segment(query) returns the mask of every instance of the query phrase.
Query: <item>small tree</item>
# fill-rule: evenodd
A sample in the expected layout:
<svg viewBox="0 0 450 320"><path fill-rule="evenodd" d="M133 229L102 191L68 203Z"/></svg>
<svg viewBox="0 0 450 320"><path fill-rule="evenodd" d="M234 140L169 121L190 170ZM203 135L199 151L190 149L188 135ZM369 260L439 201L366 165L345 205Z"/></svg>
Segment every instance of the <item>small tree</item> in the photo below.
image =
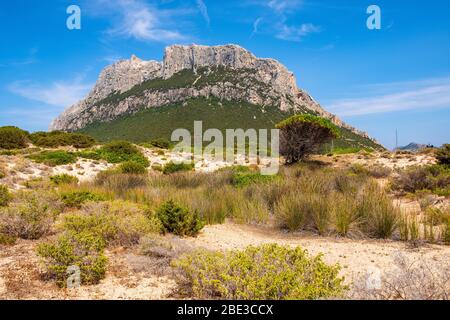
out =
<svg viewBox="0 0 450 320"><path fill-rule="evenodd" d="M320 117L307 114L303 114L301 115L295 115L281 122L276 126L280 131L280 154L284 156L288 164L295 163L304 159L314 152L318 150L321 145L339 136L338 128L328 120Z"/></svg>

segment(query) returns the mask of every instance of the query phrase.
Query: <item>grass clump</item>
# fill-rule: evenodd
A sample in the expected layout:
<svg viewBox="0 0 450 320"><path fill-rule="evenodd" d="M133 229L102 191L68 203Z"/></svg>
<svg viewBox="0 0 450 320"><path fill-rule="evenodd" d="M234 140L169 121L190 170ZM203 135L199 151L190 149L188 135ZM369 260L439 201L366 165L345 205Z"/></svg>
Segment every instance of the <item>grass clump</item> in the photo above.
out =
<svg viewBox="0 0 450 320"><path fill-rule="evenodd" d="M180 272L180 281L185 285L188 294L201 299L215 298L236 300L238 299L251 300L296 300L319 299L337 297L341 296L346 290L342 278L338 277L339 266L329 266L322 261L321 256L312 257L308 256L307 252L298 247L293 249L275 244L268 244L257 247L250 246L242 251L216 252L210 252L203 250L199 250L184 256L173 263Z"/></svg>
<svg viewBox="0 0 450 320"><path fill-rule="evenodd" d="M20 192L8 206L0 210L0 233L24 239L38 239L43 236L48 234L51 230L54 220L61 211L61 205L55 195L41 191L35 191L31 192Z"/></svg>
<svg viewBox="0 0 450 320"><path fill-rule="evenodd" d="M48 279L54 279L59 287L68 287L70 273L69 270L74 267L79 268L80 274L80 285L96 284L105 277L107 262L107 258L104 253L104 243L98 236L85 232L78 233L72 232L66 232L56 242L52 243L45 243L38 246L37 253L42 259L42 263L45 270L45 274Z"/></svg>
<svg viewBox="0 0 450 320"><path fill-rule="evenodd" d="M200 230L204 227L204 222L200 218L197 211L192 212L186 208L181 206L177 204L174 201L170 200L161 205L158 209L156 213L161 222L163 227L166 232L170 232L180 236L194 236L198 234Z"/></svg>
<svg viewBox="0 0 450 320"><path fill-rule="evenodd" d="M139 162L131 161L127 161L120 164L118 170L120 173L127 174L143 174L147 173L147 171L146 166Z"/></svg>
<svg viewBox="0 0 450 320"><path fill-rule="evenodd" d="M138 243L142 236L152 233L159 233L161 230L161 225L158 219L147 212L143 206L123 201L114 201L110 202L91 202L84 205L80 211L70 214L65 215L58 227L63 230L78 233L88 232L97 236L104 241L107 246L130 246Z"/></svg>
<svg viewBox="0 0 450 320"><path fill-rule="evenodd" d="M29 133L16 127L12 126L5 126L0 128L0 149L12 150L13 149L22 149L27 147L29 141L28 136L29 138Z"/></svg>
<svg viewBox="0 0 450 320"><path fill-rule="evenodd" d="M192 163L179 163L169 162L164 166L163 171L164 174L171 174L176 172L191 171L194 169L194 164Z"/></svg>
<svg viewBox="0 0 450 320"><path fill-rule="evenodd" d="M49 166L55 166L62 165L71 164L76 162L77 158L76 154L70 152L62 151L43 151L39 153L28 155L27 157L34 161L39 163L43 163Z"/></svg>
<svg viewBox="0 0 450 320"><path fill-rule="evenodd" d="M54 175L50 177L50 181L56 185L69 184L76 184L80 181L79 180L77 177L67 174L60 174L58 175Z"/></svg>
<svg viewBox="0 0 450 320"><path fill-rule="evenodd" d="M11 199L11 195L8 188L4 185L0 185L0 207L6 206L9 202Z"/></svg>

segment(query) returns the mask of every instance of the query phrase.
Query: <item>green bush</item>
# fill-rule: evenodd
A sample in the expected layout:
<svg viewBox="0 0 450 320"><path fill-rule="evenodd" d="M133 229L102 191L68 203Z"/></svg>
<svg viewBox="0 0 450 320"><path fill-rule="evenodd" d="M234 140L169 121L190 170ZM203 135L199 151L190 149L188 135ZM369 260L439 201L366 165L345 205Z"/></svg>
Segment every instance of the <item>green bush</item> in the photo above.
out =
<svg viewBox="0 0 450 320"><path fill-rule="evenodd" d="M87 148L91 147L96 143L95 139L87 135L78 133L68 133L60 131L54 131L52 132L35 132L30 135L30 139L34 145L42 147L48 147L53 148L63 146L72 146L76 148Z"/></svg>
<svg viewBox="0 0 450 320"><path fill-rule="evenodd" d="M29 133L16 127L10 126L0 127L0 149L5 149L9 150L14 149L19 149L26 148L28 144L29 138L28 140Z"/></svg>
<svg viewBox="0 0 450 320"><path fill-rule="evenodd" d="M155 139L151 140L149 144L154 147L156 147L162 149L169 149L172 147L172 143L169 141L163 138L158 138L160 139Z"/></svg>
<svg viewBox="0 0 450 320"><path fill-rule="evenodd" d="M50 179L55 185L70 184L75 184L79 182L78 178L74 176L66 174L61 174L59 175L55 175L50 177Z"/></svg>
<svg viewBox="0 0 450 320"><path fill-rule="evenodd" d="M141 164L146 167L150 166L148 160L136 146L128 142L124 141L113 141L101 147L98 151L102 159L103 159L110 163L119 163L129 161L133 161Z"/></svg>
<svg viewBox="0 0 450 320"><path fill-rule="evenodd" d="M169 174L177 172L186 171L192 171L194 168L195 167L193 163L179 163L169 162L164 166L163 173L165 174Z"/></svg>
<svg viewBox="0 0 450 320"><path fill-rule="evenodd" d="M269 244L256 247L251 246L242 251L216 252L209 252L202 249L189 254L174 262L174 266L180 271L180 281L188 290L188 296L203 299L219 298L235 300L239 299L250 300L294 300L321 299L339 297L348 289L343 285L343 279L338 277L339 266L329 266L322 261L321 256L309 257L307 252L298 247L293 249L275 244Z"/></svg>
<svg viewBox="0 0 450 320"><path fill-rule="evenodd" d="M127 174L143 174L147 173L147 171L146 166L145 166L141 163L133 161L127 161L120 164L118 169L120 173Z"/></svg>
<svg viewBox="0 0 450 320"><path fill-rule="evenodd" d="M267 183L272 181L277 177L273 175L263 175L258 172L235 172L232 177L232 184L237 187L243 187L248 186L252 184L256 184Z"/></svg>
<svg viewBox="0 0 450 320"><path fill-rule="evenodd" d="M100 238L92 234L85 232L80 233L68 232L59 237L57 241L53 243L48 243L40 244L37 248L37 253L42 259L46 274L48 278L56 280L59 287L66 287L70 273L68 269L75 266L79 268L81 281L82 285L96 284L105 277L107 262L107 258L104 254L104 243Z"/></svg>
<svg viewBox="0 0 450 320"><path fill-rule="evenodd" d="M50 166L55 166L62 165L71 164L76 162L77 158L76 154L70 152L62 151L42 151L42 152L35 154L30 155L27 157L34 161L39 163L43 163Z"/></svg>
<svg viewBox="0 0 450 320"><path fill-rule="evenodd" d="M450 163L450 144L444 144L436 153L436 157L440 164L444 164L449 165Z"/></svg>
<svg viewBox="0 0 450 320"><path fill-rule="evenodd" d="M65 215L59 225L60 229L77 233L88 232L100 237L108 246L130 246L138 243L141 237L148 234L161 232L162 225L156 217L146 212L144 207L130 202L118 201L110 202L91 202L84 205L80 211L70 214Z"/></svg>
<svg viewBox="0 0 450 320"><path fill-rule="evenodd" d="M85 203L90 201L94 202L107 201L106 197L100 194L89 191L70 191L68 192L63 192L60 196L62 201L66 207L75 208L81 208L81 206Z"/></svg>
<svg viewBox="0 0 450 320"><path fill-rule="evenodd" d="M37 192L20 192L8 206L0 210L0 224L1 228L0 233L24 239L37 239L49 233L56 217L61 211L61 205L57 198L52 194L41 191Z"/></svg>
<svg viewBox="0 0 450 320"><path fill-rule="evenodd" d="M0 207L6 206L10 200L11 198L11 196L9 190L6 186L2 185L0 185Z"/></svg>
<svg viewBox="0 0 450 320"><path fill-rule="evenodd" d="M160 220L165 231L173 233L180 236L193 236L197 235L200 230L204 227L204 222L200 218L197 211L192 212L188 210L188 209L178 205L174 201L170 200L160 206L157 211L157 216Z"/></svg>

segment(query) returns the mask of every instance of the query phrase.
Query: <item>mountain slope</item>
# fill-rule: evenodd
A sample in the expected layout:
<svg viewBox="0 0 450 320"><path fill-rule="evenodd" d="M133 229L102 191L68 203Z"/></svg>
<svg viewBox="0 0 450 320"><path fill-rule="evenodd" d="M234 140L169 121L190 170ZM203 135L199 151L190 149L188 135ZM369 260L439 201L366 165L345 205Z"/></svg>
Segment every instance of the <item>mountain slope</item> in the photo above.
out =
<svg viewBox="0 0 450 320"><path fill-rule="evenodd" d="M163 116L156 109L168 110L172 107L178 109L175 114L179 117L184 114L185 119L197 120L199 111L190 110L195 114L188 114L187 110L181 110L186 100L195 99L208 110L201 110L205 117L209 119L218 118L219 113L230 118L229 128L248 128L256 123L242 116L239 110L234 111L233 107L245 102L248 109L250 104L257 119L264 119L263 115L267 108L275 111L267 121L256 121L262 125L271 127L275 123L292 113L311 113L327 118L340 127L348 131L365 145L382 147L366 134L347 125L335 116L326 111L305 92L297 88L294 75L274 59L259 59L241 47L233 45L210 47L192 45L194 46L173 46L166 48L163 62L143 61L134 56L129 60L120 61L104 69L91 93L83 100L68 109L52 122L50 129L72 131L81 130L92 133L101 139L107 140L120 135L127 136L132 127L136 131L132 140L140 140L136 136L148 136L167 135L155 128L165 127L167 131L178 127L173 124L179 122L175 116ZM212 105L219 106L218 102L204 104L204 101L213 98L223 102L222 106L227 105L230 110L213 109ZM147 120L157 125L151 127L138 120L144 113ZM132 121L134 124L124 129L119 123ZM219 128L224 128L222 122L213 123ZM193 125L182 121L187 129ZM107 128L115 125L119 126L113 131Z"/></svg>

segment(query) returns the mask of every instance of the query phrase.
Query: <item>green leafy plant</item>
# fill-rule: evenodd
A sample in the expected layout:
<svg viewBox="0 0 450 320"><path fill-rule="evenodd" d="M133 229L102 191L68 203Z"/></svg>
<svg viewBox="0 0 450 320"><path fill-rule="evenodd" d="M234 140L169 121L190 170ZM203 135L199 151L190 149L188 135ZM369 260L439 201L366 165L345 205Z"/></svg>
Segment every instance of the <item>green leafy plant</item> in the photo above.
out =
<svg viewBox="0 0 450 320"><path fill-rule="evenodd" d="M321 256L311 257L301 248L291 248L280 246L276 244L268 244L257 247L250 246L242 251L216 252L211 252L203 250L198 250L177 260L173 264L180 272L180 283L184 285L189 295L202 299L218 298L222 299L267 300L295 300L318 299L341 297L347 288L343 284L343 278L337 277L340 269L338 265L330 266L322 261Z"/></svg>
<svg viewBox="0 0 450 320"><path fill-rule="evenodd" d="M80 271L81 285L97 284L105 276L108 258L104 255L104 242L97 236L87 232L76 233L74 232L66 232L53 243L46 243L40 244L37 248L37 253L42 259L42 263L44 267L47 278L55 280L58 286L62 287L66 287L70 275L69 268L77 267Z"/></svg>
<svg viewBox="0 0 450 320"><path fill-rule="evenodd" d="M105 201L108 199L104 195L89 191L82 190L76 191L70 191L61 193L60 197L62 201L66 207L75 208L80 208L85 203L90 201L95 202Z"/></svg>
<svg viewBox="0 0 450 320"><path fill-rule="evenodd" d="M200 218L196 211L192 212L188 210L188 209L178 205L174 201L170 200L161 205L158 209L156 213L162 224L165 231L173 233L177 235L184 236L194 236L204 227L204 222Z"/></svg>

